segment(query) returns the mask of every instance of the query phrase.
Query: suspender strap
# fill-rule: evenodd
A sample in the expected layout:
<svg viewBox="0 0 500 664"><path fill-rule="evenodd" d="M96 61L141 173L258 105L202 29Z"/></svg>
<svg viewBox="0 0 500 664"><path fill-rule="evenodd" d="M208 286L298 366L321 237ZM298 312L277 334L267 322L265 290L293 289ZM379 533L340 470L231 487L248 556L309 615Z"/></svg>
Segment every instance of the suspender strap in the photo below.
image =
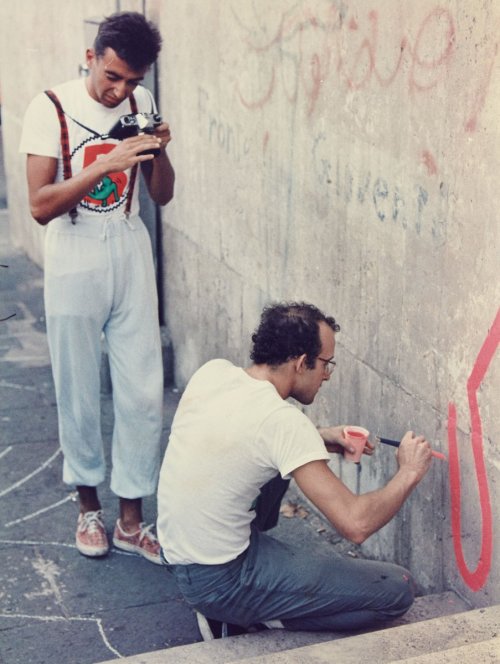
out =
<svg viewBox="0 0 500 664"><path fill-rule="evenodd" d="M63 165L63 175L65 180L70 179L72 175L69 137L65 114L61 104L54 92L46 89L45 93L53 103L56 108L61 130L60 137ZM136 162L131 170L129 186L126 199L125 214L128 218L130 214L134 188L137 175L138 165ZM138 110L136 101L133 93L130 97L130 104L132 113L137 114ZM73 225L78 213L76 207L70 210L69 213Z"/></svg>
<svg viewBox="0 0 500 664"><path fill-rule="evenodd" d="M68 130L64 111L58 98L53 91L47 90L45 93L53 103L56 109L60 125L60 137L63 165L63 175L65 180L70 179L72 176L71 162ZM72 223L74 224L78 213L76 207L73 207L69 212Z"/></svg>
<svg viewBox="0 0 500 664"><path fill-rule="evenodd" d="M131 170L129 186L127 194L126 204L125 209L125 213L126 217L129 217L131 208L134 188L137 175L138 168L138 164L136 162ZM132 113L137 114L138 112L137 104L133 93L130 96L130 104Z"/></svg>

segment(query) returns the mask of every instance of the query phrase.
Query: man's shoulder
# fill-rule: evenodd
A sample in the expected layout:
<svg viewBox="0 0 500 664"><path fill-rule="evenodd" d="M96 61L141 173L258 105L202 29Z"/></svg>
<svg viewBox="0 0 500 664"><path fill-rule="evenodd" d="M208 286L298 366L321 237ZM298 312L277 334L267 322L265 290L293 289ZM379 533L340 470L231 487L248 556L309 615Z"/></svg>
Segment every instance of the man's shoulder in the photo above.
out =
<svg viewBox="0 0 500 664"><path fill-rule="evenodd" d="M280 398L275 400L276 407L270 415L270 423L272 423L289 428L303 427L316 429L308 416L294 404Z"/></svg>
<svg viewBox="0 0 500 664"><path fill-rule="evenodd" d="M84 83L83 79L72 79L49 87L45 90L40 93L41 95L45 95L46 90L49 90L55 93L58 97L61 96L73 95L78 93L84 89Z"/></svg>
<svg viewBox="0 0 500 664"><path fill-rule="evenodd" d="M210 360L206 362L193 374L193 378L204 375L212 373L218 373L229 370L235 368L235 365L228 360L224 359L216 358Z"/></svg>
<svg viewBox="0 0 500 664"><path fill-rule="evenodd" d="M32 107L36 109L46 109L53 108L53 102L51 101L46 93L50 91L50 92L54 93L64 109L80 96L84 88L82 79L73 79L75 80L68 81L51 86L40 92L34 97L30 105Z"/></svg>

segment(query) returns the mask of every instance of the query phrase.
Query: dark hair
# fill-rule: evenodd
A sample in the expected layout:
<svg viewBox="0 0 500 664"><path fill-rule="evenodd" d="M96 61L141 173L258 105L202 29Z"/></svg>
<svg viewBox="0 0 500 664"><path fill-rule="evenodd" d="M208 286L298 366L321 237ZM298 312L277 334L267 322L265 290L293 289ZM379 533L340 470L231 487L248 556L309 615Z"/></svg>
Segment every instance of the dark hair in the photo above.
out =
<svg viewBox="0 0 500 664"><path fill-rule="evenodd" d="M319 322L325 322L335 333L341 329L333 317L326 316L314 305L301 302L279 303L269 305L263 310L259 326L252 336L253 345L250 356L254 363L275 366L306 353L306 367L313 368L317 357L321 351L321 344L319 332Z"/></svg>
<svg viewBox="0 0 500 664"><path fill-rule="evenodd" d="M94 44L94 51L97 56L102 56L107 48L113 49L121 59L125 61L132 70L139 71L147 67L156 61L161 48L162 38L155 25L138 12L117 12L106 18L100 24Z"/></svg>

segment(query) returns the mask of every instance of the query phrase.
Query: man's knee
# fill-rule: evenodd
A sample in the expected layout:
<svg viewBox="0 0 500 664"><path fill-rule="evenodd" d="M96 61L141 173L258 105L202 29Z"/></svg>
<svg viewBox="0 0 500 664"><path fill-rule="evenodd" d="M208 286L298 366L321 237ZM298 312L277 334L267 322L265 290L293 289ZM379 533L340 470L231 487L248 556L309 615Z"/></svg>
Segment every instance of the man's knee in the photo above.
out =
<svg viewBox="0 0 500 664"><path fill-rule="evenodd" d="M408 571L401 568L401 573L392 579L391 595L392 599L385 610L386 615L391 618L400 616L407 612L414 602L415 594L415 583L412 577Z"/></svg>

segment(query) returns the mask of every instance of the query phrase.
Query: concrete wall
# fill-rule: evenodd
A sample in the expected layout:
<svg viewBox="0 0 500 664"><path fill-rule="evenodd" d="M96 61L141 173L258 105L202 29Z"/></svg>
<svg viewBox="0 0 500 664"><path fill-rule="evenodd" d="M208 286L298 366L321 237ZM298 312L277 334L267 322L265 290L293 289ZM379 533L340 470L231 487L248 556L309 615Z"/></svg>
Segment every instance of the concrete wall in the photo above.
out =
<svg viewBox="0 0 500 664"><path fill-rule="evenodd" d="M449 464L438 461L396 520L363 545L367 554L409 565L425 592L452 587L478 606L500 602L500 425L497 408L500 368L497 350L500 337L499 240L497 177L500 152L498 128L499 72L496 40L500 6L492 0L430 2L303 0L162 1L145 7L155 11L166 42L160 63L160 109L171 124L174 138L169 150L177 172L176 200L163 212L165 307L175 349L177 382L182 387L200 364L215 355L246 362L249 338L263 304L272 299L306 299L335 315L343 328L338 337L338 369L309 412L319 422L350 422L365 425L374 433L396 438L408 429L424 432L436 447L450 456ZM73 74L81 49L80 20L107 3L54 2L2 8L18 31L6 41L13 65L0 71L3 95L11 205L22 212L13 229L14 238L35 256L34 225L26 213L21 164L15 153L23 108L35 91ZM364 464L359 478L349 465L333 461L334 468L356 491L377 488L396 468L391 449L384 448ZM57 43L65 61L54 62L55 44L61 33L44 15L58 13L57 26L72 25L75 31ZM41 24L51 36L43 50L35 49Z"/></svg>
<svg viewBox="0 0 500 664"><path fill-rule="evenodd" d="M500 384L500 364L494 356L500 333L497 311L499 303L498 145L498 67L496 35L500 9L494 2L352 2L265 0L212 3L168 3L173 10L162 12L162 31L171 34L161 75L167 85L161 106L168 111L175 137L172 149L179 177L176 203L166 216L167 309L176 352L178 382L183 385L200 362L219 354L244 362L248 337L263 304L270 299L308 299L336 315L342 326L338 351L338 371L311 411L321 422L358 422L383 435L398 438L407 428L425 432L437 447L448 454L448 403L456 403L460 462L437 462L400 517L364 546L368 553L397 558L417 572L419 581L428 591L451 583L478 604L500 601L500 546L499 523L500 425L494 398ZM361 490L378 487L396 468L391 450L381 449L374 460L363 465ZM481 365L484 370L479 403L468 407L467 380ZM337 463L336 470L355 487L353 469ZM454 499L454 533L450 519L450 497ZM487 351L479 355L491 328ZM464 560L458 568L453 547Z"/></svg>

